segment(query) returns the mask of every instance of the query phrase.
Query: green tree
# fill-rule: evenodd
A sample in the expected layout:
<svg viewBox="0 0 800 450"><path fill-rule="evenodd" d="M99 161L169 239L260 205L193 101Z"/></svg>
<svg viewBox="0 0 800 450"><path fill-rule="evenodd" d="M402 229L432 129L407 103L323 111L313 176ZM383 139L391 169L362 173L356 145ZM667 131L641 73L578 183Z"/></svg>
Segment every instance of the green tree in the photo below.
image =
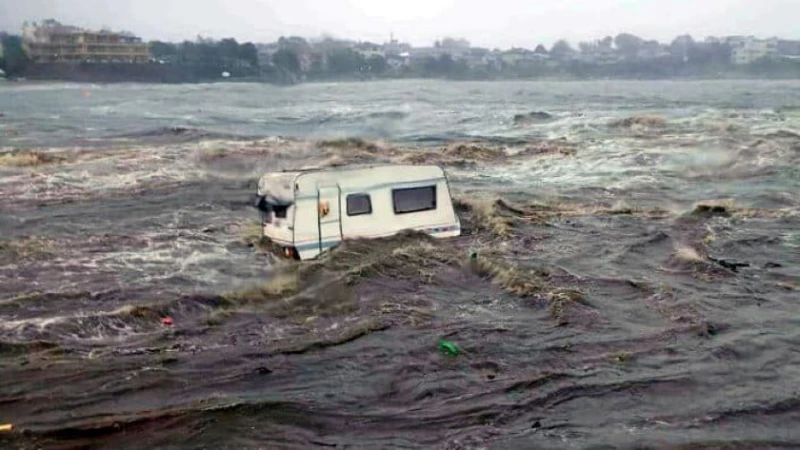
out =
<svg viewBox="0 0 800 450"><path fill-rule="evenodd" d="M725 65L730 63L731 57L732 49L728 44L714 43L697 43L687 50L687 60L690 65L701 66L716 64L717 65Z"/></svg>
<svg viewBox="0 0 800 450"><path fill-rule="evenodd" d="M152 41L149 45L151 55L156 58L174 57L179 54L179 50L178 45L171 43L159 41Z"/></svg>
<svg viewBox="0 0 800 450"><path fill-rule="evenodd" d="M238 55L239 59L246 62L252 67L256 68L259 66L258 53L256 46L250 42L246 42L248 43L241 44L238 49Z"/></svg>
<svg viewBox="0 0 800 450"><path fill-rule="evenodd" d="M275 66L282 68L295 75L300 74L301 70L299 58L297 54L293 51L288 49L281 49L274 53L271 58L272 61Z"/></svg>
<svg viewBox="0 0 800 450"><path fill-rule="evenodd" d="M425 76L435 76L439 74L439 68L438 59L433 56L427 56L421 61L421 65L420 69Z"/></svg>
<svg viewBox="0 0 800 450"><path fill-rule="evenodd" d="M550 52L553 57L559 59L566 59L575 53L575 51L566 40L561 39L554 44Z"/></svg>
<svg viewBox="0 0 800 450"><path fill-rule="evenodd" d="M438 61L438 65L439 71L442 75L448 76L452 75L455 70L455 62L452 55L446 53L441 55Z"/></svg>
<svg viewBox="0 0 800 450"><path fill-rule="evenodd" d="M25 69L29 62L28 56L23 47L21 37L14 35L4 35L0 40L0 44L3 48L3 59L1 68L5 71L8 76L16 76L21 74Z"/></svg>
<svg viewBox="0 0 800 450"><path fill-rule="evenodd" d="M466 62L467 61L461 60L456 61L450 54L446 53L439 57L427 56L422 62L421 69L423 76L442 77L451 77L462 76L468 69Z"/></svg>
<svg viewBox="0 0 800 450"><path fill-rule="evenodd" d="M579 45L579 49L581 53L585 54L589 53L597 47L597 44L593 42L580 42Z"/></svg>
<svg viewBox="0 0 800 450"><path fill-rule="evenodd" d="M714 43L710 44L712 56L712 61L717 64L725 65L730 64L732 55L732 48L730 44L724 43Z"/></svg>
<svg viewBox="0 0 800 450"><path fill-rule="evenodd" d="M466 39L460 38L456 38L446 37L440 41L439 45L440 47L451 48L461 47L462 48L470 48L470 43Z"/></svg>
<svg viewBox="0 0 800 450"><path fill-rule="evenodd" d="M220 47L212 42L201 42L196 44L199 56L199 61L201 65L218 67L223 65L224 61Z"/></svg>
<svg viewBox="0 0 800 450"><path fill-rule="evenodd" d="M306 54L311 52L311 47L307 40L301 37L295 36L285 37L281 36L278 40L279 49L292 50L295 54L300 55Z"/></svg>
<svg viewBox="0 0 800 450"><path fill-rule="evenodd" d="M330 52L328 56L328 68L329 72L335 75L340 75L355 74L361 71L365 65L364 57L359 53L349 48L343 49L336 49Z"/></svg>
<svg viewBox="0 0 800 450"><path fill-rule="evenodd" d="M624 55L631 58L635 58L644 43L644 40L634 35L627 33L621 33L614 40L617 49Z"/></svg>
<svg viewBox="0 0 800 450"><path fill-rule="evenodd" d="M309 75L318 78L324 75L324 71L323 62L321 58L316 58L311 61L309 71Z"/></svg>
<svg viewBox="0 0 800 450"><path fill-rule="evenodd" d="M689 53L692 52L696 44L693 38L689 35L683 35L675 38L668 47L668 51L672 56L676 60L688 62Z"/></svg>
<svg viewBox="0 0 800 450"><path fill-rule="evenodd" d="M201 61L200 50L200 44L190 41L186 41L180 46L179 55L179 61L184 64L189 65L197 64Z"/></svg>
<svg viewBox="0 0 800 450"><path fill-rule="evenodd" d="M372 55L367 59L366 64L372 74L378 75L382 75L386 72L388 68L388 64L383 56L379 55Z"/></svg>
<svg viewBox="0 0 800 450"><path fill-rule="evenodd" d="M239 44L235 39L231 38L225 38L220 41L217 45L217 51L219 59L225 64L229 65L235 63L239 58Z"/></svg>

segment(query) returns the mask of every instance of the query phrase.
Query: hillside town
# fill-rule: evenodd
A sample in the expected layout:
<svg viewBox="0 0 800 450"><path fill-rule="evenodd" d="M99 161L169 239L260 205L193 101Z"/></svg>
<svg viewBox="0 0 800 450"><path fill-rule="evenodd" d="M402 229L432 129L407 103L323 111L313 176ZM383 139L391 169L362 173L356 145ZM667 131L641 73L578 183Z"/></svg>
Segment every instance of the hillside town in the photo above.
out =
<svg viewBox="0 0 800 450"><path fill-rule="evenodd" d="M45 76L49 73L59 73L64 64L96 65L101 64L155 66L154 71L181 70L195 79L241 78L288 83L319 80L433 77L460 79L485 79L563 77L646 77L719 76L729 72L740 74L752 73L788 77L800 76L800 41L750 36L706 37L699 41L688 35L679 36L667 43L624 33L574 45L561 39L548 48L541 44L533 48L492 49L474 46L466 39L445 37L429 46L415 47L391 35L382 43L324 37L311 39L296 36L284 37L269 43L240 43L232 38L219 40L205 39L175 43L155 41L145 42L133 33L108 30L88 30L49 19L41 22L24 23L21 35L3 34L0 49L2 68L7 74ZM124 76L125 68L115 70Z"/></svg>

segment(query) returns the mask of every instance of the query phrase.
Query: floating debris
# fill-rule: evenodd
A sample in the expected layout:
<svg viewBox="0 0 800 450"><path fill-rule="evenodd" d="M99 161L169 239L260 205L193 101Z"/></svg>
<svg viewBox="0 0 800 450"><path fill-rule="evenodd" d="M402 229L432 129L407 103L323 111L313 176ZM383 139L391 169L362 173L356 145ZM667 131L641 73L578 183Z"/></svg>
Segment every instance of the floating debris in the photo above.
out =
<svg viewBox="0 0 800 450"><path fill-rule="evenodd" d="M611 122L610 126L613 128L632 128L636 126L650 128L665 128L667 123L665 119L659 116L652 116L642 115L640 116L633 116Z"/></svg>
<svg viewBox="0 0 800 450"><path fill-rule="evenodd" d="M551 114L543 111L535 111L525 114L516 114L513 118L514 125L518 126L522 126L527 125L532 123L552 121L555 117Z"/></svg>
<svg viewBox="0 0 800 450"><path fill-rule="evenodd" d="M452 356L459 356L460 351L456 344L450 341L445 340L441 340L438 346L440 351L447 355Z"/></svg>

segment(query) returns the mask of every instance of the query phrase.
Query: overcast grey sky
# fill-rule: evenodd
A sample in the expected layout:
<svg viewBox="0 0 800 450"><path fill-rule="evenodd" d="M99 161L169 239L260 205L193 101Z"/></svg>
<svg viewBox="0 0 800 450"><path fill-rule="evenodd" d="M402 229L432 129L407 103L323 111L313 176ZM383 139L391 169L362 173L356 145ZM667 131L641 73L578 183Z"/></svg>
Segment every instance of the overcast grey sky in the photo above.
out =
<svg viewBox="0 0 800 450"><path fill-rule="evenodd" d="M475 45L505 48L516 46L534 47L538 43L549 45L562 36L575 44L579 41L627 31L643 37L666 41L679 34L690 33L697 39L710 35L744 34L768 37L800 38L800 0L18 0L0 0L0 29L17 33L24 21L54 18L63 22L89 28L107 27L129 30L147 39L184 40L200 35L216 38L226 37L263 42L271 41L282 35L320 36L325 33L333 36L384 42L392 31L400 40L426 46L443 36L465 37Z"/></svg>

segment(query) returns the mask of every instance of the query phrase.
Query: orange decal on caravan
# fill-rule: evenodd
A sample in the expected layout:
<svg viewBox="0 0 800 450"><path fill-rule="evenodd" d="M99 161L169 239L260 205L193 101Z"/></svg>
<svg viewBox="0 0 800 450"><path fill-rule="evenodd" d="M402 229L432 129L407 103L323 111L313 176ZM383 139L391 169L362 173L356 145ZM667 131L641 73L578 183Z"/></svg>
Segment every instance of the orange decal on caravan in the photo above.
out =
<svg viewBox="0 0 800 450"><path fill-rule="evenodd" d="M320 217L324 217L328 215L330 210L329 202L327 201L321 201L318 206L318 210L319 214Z"/></svg>

